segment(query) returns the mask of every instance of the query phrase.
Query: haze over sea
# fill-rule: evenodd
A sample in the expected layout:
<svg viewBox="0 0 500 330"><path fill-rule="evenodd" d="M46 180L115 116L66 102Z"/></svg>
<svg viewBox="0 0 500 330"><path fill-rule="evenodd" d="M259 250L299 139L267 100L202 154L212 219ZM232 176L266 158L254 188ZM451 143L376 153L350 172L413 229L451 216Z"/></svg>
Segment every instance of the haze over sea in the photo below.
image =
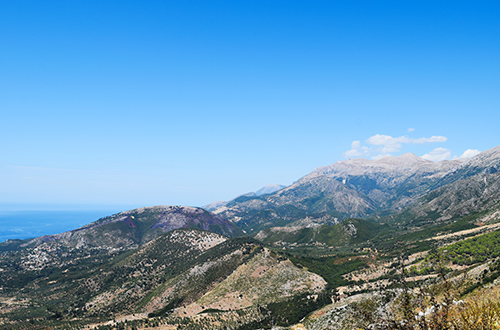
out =
<svg viewBox="0 0 500 330"><path fill-rule="evenodd" d="M114 208L104 209L102 207L84 208L77 208L73 206L47 205L43 206L22 204L24 205L5 205L0 205L0 242L11 239L22 239L60 233L70 230L75 229L90 223L102 217L123 211L129 208Z"/></svg>

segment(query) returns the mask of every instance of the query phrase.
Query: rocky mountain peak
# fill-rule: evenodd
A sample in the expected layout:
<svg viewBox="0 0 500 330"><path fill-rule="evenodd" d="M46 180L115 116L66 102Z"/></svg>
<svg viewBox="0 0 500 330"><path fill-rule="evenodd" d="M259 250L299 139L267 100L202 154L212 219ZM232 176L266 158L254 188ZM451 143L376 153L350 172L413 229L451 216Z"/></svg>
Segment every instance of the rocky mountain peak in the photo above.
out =
<svg viewBox="0 0 500 330"><path fill-rule="evenodd" d="M460 166L461 162L440 162L436 163L422 158L412 153L407 153L400 156L390 156L375 160L362 159L362 158L340 161L325 167L319 167L301 179L306 180L318 176L325 176L337 178L344 178L350 176L376 176L380 175L401 176L410 176L416 173L440 173L443 175L455 169Z"/></svg>
<svg viewBox="0 0 500 330"><path fill-rule="evenodd" d="M486 167L496 165L499 163L500 159L500 146L498 146L480 153L472 158L470 159L468 163L473 166L479 166Z"/></svg>

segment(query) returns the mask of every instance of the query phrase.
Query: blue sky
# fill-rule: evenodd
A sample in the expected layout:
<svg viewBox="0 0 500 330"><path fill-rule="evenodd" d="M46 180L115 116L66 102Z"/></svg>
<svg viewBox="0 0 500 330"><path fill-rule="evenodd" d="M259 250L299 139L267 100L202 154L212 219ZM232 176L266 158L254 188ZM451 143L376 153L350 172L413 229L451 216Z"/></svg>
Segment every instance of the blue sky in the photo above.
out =
<svg viewBox="0 0 500 330"><path fill-rule="evenodd" d="M226 200L271 183L289 184L316 168L351 157L374 158L411 152L435 160L472 155L500 144L500 1L106 1L0 1L0 107L2 128L0 132L0 204L81 205L88 207L119 205L130 207L162 204L203 205L218 200Z"/></svg>

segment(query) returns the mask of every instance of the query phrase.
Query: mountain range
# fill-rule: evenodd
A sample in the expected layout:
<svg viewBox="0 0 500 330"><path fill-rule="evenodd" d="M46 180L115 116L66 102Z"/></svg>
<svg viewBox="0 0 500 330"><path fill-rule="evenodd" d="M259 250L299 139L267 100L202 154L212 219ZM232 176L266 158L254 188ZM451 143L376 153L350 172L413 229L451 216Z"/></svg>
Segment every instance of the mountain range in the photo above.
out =
<svg viewBox="0 0 500 330"><path fill-rule="evenodd" d="M257 232L263 229L278 226L294 226L298 224L333 224L343 219L354 217L370 219L379 222L395 221L409 214L423 221L430 219L441 221L457 215L463 215L495 207L495 202L498 198L498 167L500 163L500 146L482 153L471 159L461 159L450 161L432 162L411 154L394 157L388 157L377 160L351 159L316 169L289 186L273 193L262 196L241 196L226 204L216 208L212 212L232 221L247 232ZM464 191L465 195L457 194L457 190Z"/></svg>
<svg viewBox="0 0 500 330"><path fill-rule="evenodd" d="M276 325L298 329L349 329L353 326L340 327L350 306L367 296L372 298L384 287L390 287L389 279L399 270L398 258L404 253L415 283L430 287L429 279L438 279L440 275L431 262L437 246L446 245L449 250L463 251L465 245L470 259L479 255L475 264L464 264L464 259L448 260L449 276L459 276L465 268L471 270L466 290L486 285L487 274L497 275L493 260L500 255L493 247L500 224L500 146L468 159L432 162L411 154L374 160L350 159L315 169L289 186L270 185L253 193L244 194L228 202L216 202L202 208L164 205L129 210L102 218L87 225L64 233L23 240L11 240L0 245L0 327L7 329L92 329L251 329L270 328Z"/></svg>

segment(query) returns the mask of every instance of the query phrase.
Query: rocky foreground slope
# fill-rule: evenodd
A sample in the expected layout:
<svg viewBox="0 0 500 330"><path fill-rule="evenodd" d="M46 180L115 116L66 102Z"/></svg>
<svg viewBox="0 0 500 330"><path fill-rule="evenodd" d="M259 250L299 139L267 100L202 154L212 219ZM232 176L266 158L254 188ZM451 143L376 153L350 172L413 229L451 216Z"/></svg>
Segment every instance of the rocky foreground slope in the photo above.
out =
<svg viewBox="0 0 500 330"><path fill-rule="evenodd" d="M176 324L192 324L194 329L207 328L202 326L205 321L214 325L211 315L215 312L221 314L217 322L220 326L269 323L271 315L282 315L280 311L292 300L303 301L306 306L316 304L319 295L325 292L327 284L322 277L295 265L287 258L276 253L250 239L243 238L231 239L215 233L191 229L177 229L163 234L134 250L123 251L91 248L85 246L66 248L54 241L44 242L36 247L8 253L0 254L0 286L2 293L0 300L0 327L18 329L31 328L34 324L46 328L70 328L74 325L80 328L84 326L132 322L143 326L151 320L165 325L165 329L177 328ZM309 306L305 313L315 309Z"/></svg>

